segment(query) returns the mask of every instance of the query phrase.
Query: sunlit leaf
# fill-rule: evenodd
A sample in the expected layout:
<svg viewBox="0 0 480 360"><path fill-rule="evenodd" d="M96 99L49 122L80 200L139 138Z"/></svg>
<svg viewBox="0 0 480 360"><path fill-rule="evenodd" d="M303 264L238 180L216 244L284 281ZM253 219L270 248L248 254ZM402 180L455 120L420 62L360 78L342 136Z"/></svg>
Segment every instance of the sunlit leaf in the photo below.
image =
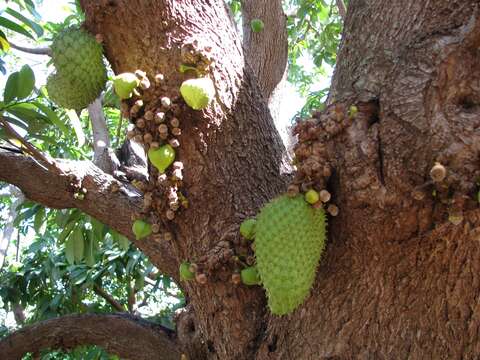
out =
<svg viewBox="0 0 480 360"><path fill-rule="evenodd" d="M24 65L19 72L18 79L17 78L18 84L18 89L17 87L16 97L20 100L25 98L29 96L32 92L34 88L35 82L35 76L33 70L28 65Z"/></svg>
<svg viewBox="0 0 480 360"><path fill-rule="evenodd" d="M26 36L33 40L35 40L35 39L30 32L25 29L20 25L4 17L0 16L0 27L4 27L15 32Z"/></svg>
<svg viewBox="0 0 480 360"><path fill-rule="evenodd" d="M80 147L84 145L86 140L84 132L82 126L81 122L75 110L67 110L66 113L69 119L77 137L78 144Z"/></svg>

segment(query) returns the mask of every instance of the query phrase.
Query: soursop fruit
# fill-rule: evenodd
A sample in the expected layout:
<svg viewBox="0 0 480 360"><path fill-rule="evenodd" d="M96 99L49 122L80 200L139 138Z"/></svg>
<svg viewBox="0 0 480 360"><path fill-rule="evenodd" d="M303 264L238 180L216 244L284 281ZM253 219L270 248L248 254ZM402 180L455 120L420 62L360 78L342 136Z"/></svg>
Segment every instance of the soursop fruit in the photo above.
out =
<svg viewBox="0 0 480 360"><path fill-rule="evenodd" d="M102 46L96 41L94 37L84 30L76 27L70 27L59 33L55 38L51 46L52 54L52 60L57 72L49 76L47 83L47 90L51 99L59 105L66 108L79 110L87 106L97 98L105 87L107 79L107 73L103 58Z"/></svg>
<svg viewBox="0 0 480 360"><path fill-rule="evenodd" d="M316 269L323 251L326 237L326 220L323 208L315 209L304 200L302 195L293 198L283 195L273 200L262 209L258 215L256 224L255 249L257 268L268 298L268 306L273 314L282 315L290 313L302 303L309 293L315 278Z"/></svg>

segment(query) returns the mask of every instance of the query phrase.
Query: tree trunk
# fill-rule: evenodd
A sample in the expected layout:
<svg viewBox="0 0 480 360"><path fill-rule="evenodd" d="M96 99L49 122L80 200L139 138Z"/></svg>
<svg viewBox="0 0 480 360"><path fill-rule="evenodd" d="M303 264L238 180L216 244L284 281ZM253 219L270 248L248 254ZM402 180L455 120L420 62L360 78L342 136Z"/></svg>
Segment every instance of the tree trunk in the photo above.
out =
<svg viewBox="0 0 480 360"><path fill-rule="evenodd" d="M90 31L102 35L108 59L116 73L141 69L152 79L158 73L165 75L165 83L144 92L145 110L157 110L162 96L172 98L174 115L180 119L182 132L177 159L184 163L184 181L179 190L187 196L190 207L177 212L173 221L166 221L164 210L131 211L163 226L159 235L135 242L161 270L178 278L177 266L186 259L199 265L198 282L180 283L190 304L177 320L178 339L189 359L407 359L474 359L480 352L478 295L480 291L480 213L476 199L479 175L480 77L480 26L478 0L450 0L422 1L350 0L330 98L330 109L360 109L356 119L344 126L333 124L339 131L322 136L328 146L327 160L334 170L327 186L340 210L339 216L329 219L329 242L310 296L301 307L288 316L274 317L266 309L263 289L232 284L230 277L238 268L234 255L253 254L239 239L238 226L243 219L254 214L264 203L286 189L287 180L282 171L283 150L253 70L245 60L240 40L222 0L160 0L154 3L137 0L81 1ZM181 64L208 66L208 75L215 83L217 94L214 104L204 111L191 111L178 98L178 86L189 76L176 71ZM329 120L319 113L308 124L319 129L329 128ZM430 179L432 167L438 162L447 169L446 177ZM144 186L160 200L164 194L150 188L152 183ZM122 211L122 232L127 234L125 222L127 211ZM155 169L149 169L154 184L158 174ZM88 194L84 210L95 212L88 204ZM314 138L308 146L321 141Z"/></svg>

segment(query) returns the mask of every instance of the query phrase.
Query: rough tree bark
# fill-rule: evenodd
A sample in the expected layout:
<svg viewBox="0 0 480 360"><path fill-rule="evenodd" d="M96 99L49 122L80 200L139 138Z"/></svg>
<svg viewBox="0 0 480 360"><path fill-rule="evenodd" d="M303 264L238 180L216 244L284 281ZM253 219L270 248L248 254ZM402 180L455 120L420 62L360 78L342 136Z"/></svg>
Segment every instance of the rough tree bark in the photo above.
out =
<svg viewBox="0 0 480 360"><path fill-rule="evenodd" d="M397 358L474 359L480 352L478 295L480 291L480 212L474 199L479 175L480 77L480 26L478 0L392 1L380 0L350 0L344 34L329 101L345 105L357 104L361 112L353 124L335 136L328 149L335 172L328 184L341 213L329 222L329 241L312 293L305 303L289 316L273 317L266 310L263 290L232 285L229 280L233 267L227 261L207 268L207 284L181 283L190 304L179 323L179 341L190 359L302 359ZM176 71L187 54L216 61L211 74L218 91L214 106L200 113L181 108L182 137L179 158L185 165L185 187L191 206L166 227L175 236L157 242L151 238L137 243L160 269L178 278L175 269L182 260L217 259L223 250L238 251L238 224L276 194L284 190L286 182L280 171L283 151L251 68L245 63L240 42L221 0L157 1L153 7L150 2L136 0L82 1L89 30L104 37L107 56L116 73L141 69L151 76L163 72L166 81L161 91L145 94L148 103L165 94L175 99L178 86L185 76ZM436 161L446 166L449 175L440 183L430 182L429 171ZM9 180L31 197L32 182L18 180L11 172ZM84 205L83 209L91 213L95 210ZM71 200L67 206L81 206Z"/></svg>

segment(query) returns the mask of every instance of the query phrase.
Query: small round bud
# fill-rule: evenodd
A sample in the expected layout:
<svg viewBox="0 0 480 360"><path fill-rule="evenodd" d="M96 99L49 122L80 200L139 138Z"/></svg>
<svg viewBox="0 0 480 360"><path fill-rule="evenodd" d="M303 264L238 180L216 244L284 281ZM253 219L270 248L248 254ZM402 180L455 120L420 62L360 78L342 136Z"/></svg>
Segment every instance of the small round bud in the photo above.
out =
<svg viewBox="0 0 480 360"><path fill-rule="evenodd" d="M146 77L146 72L145 72L141 70L137 69L135 72L135 75L141 80Z"/></svg>
<svg viewBox="0 0 480 360"><path fill-rule="evenodd" d="M162 83L164 80L164 75L160 73L158 74L156 74L155 77L155 82L158 84Z"/></svg>
<svg viewBox="0 0 480 360"><path fill-rule="evenodd" d="M174 220L175 216L175 212L170 209L166 211L166 218L171 221Z"/></svg>
<svg viewBox="0 0 480 360"><path fill-rule="evenodd" d="M207 283L208 280L206 275L202 273L197 273L195 276L195 278L198 283L203 285Z"/></svg>
<svg viewBox="0 0 480 360"><path fill-rule="evenodd" d="M165 121L165 113L163 112L157 112L155 115L155 123L159 124Z"/></svg>
<svg viewBox="0 0 480 360"><path fill-rule="evenodd" d="M299 194L300 191L298 186L291 184L293 185L289 185L287 191L287 195L290 197L294 197Z"/></svg>
<svg viewBox="0 0 480 360"><path fill-rule="evenodd" d="M151 85L150 80L146 77L142 79L140 83L140 87L144 90L145 90L149 89Z"/></svg>
<svg viewBox="0 0 480 360"><path fill-rule="evenodd" d="M170 98L166 97L162 97L161 99L161 103L163 107L168 108L170 108L171 104L171 102Z"/></svg>
<svg viewBox="0 0 480 360"><path fill-rule="evenodd" d="M434 182L442 182L445 178L447 174L447 170L446 169L443 165L438 162L436 162L434 166L431 168L430 172L430 176Z"/></svg>
<svg viewBox="0 0 480 360"><path fill-rule="evenodd" d="M339 209L336 205L332 204L331 204L327 207L327 211L331 216L336 217L339 213Z"/></svg>
<svg viewBox="0 0 480 360"><path fill-rule="evenodd" d="M170 125L175 128L175 127L179 127L180 126L180 122L178 118L175 117L170 120Z"/></svg>
<svg viewBox="0 0 480 360"><path fill-rule="evenodd" d="M174 148L178 148L180 145L180 143L178 139L172 138L174 139L170 139L169 142L169 144Z"/></svg>
<svg viewBox="0 0 480 360"><path fill-rule="evenodd" d="M172 134L175 136L180 136L181 134L182 133L180 128L176 127L175 126L172 130Z"/></svg>
<svg viewBox="0 0 480 360"><path fill-rule="evenodd" d="M326 202L330 201L331 197L331 194L326 190L321 190L319 194L319 196L322 202L326 203Z"/></svg>
<svg viewBox="0 0 480 360"><path fill-rule="evenodd" d="M97 43L102 44L104 42L104 38L103 35L98 33L98 34L95 35L95 39Z"/></svg>
<svg viewBox="0 0 480 360"><path fill-rule="evenodd" d="M142 135L137 135L132 139L136 142L140 144L143 143L143 139Z"/></svg>
<svg viewBox="0 0 480 360"><path fill-rule="evenodd" d="M238 273L234 273L233 275L232 273L231 279L232 283L236 285L239 285L241 282L241 275Z"/></svg>
<svg viewBox="0 0 480 360"><path fill-rule="evenodd" d="M150 110L149 110L145 112L144 117L147 121L150 121L154 119L154 113Z"/></svg>
<svg viewBox="0 0 480 360"><path fill-rule="evenodd" d="M136 125L137 127L141 129L145 128L145 119L141 118L139 118L138 120L137 118Z"/></svg>
<svg viewBox="0 0 480 360"><path fill-rule="evenodd" d="M155 233L159 233L160 229L160 225L158 224L152 224L151 229L152 227L152 232Z"/></svg>
<svg viewBox="0 0 480 360"><path fill-rule="evenodd" d="M165 124L160 124L158 127L158 132L161 134L168 134L168 126Z"/></svg>
<svg viewBox="0 0 480 360"><path fill-rule="evenodd" d="M140 100L135 101L135 104L134 105L139 107L139 108L143 107L144 103L143 104L143 100L138 99Z"/></svg>
<svg viewBox="0 0 480 360"><path fill-rule="evenodd" d="M154 141L153 140L150 144L150 148L154 148L153 149L159 148L160 144L158 142Z"/></svg>

